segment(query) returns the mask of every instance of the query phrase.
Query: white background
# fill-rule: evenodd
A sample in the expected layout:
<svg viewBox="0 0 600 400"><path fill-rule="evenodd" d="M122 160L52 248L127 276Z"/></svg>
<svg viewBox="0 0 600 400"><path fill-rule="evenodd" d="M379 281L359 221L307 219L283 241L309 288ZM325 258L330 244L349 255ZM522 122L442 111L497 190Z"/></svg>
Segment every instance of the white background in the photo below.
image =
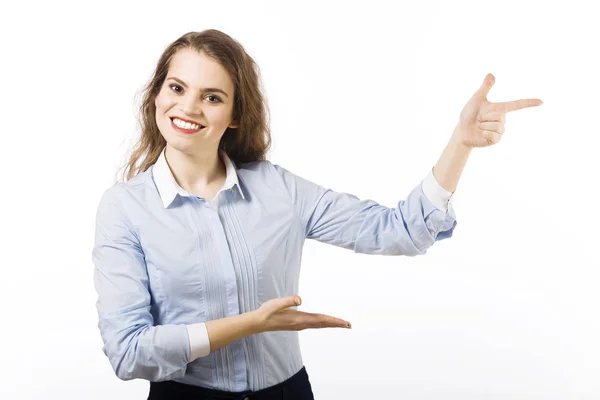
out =
<svg viewBox="0 0 600 400"><path fill-rule="evenodd" d="M186 32L217 28L239 40L260 66L270 106L274 144L268 159L322 185L392 206L424 178L445 147L463 106L490 71L497 77L489 101L541 98L545 105L508 114L504 139L494 146L473 151L459 184L454 203L458 222L453 238L435 244L426 255L414 258L366 256L311 241L305 247L300 288L304 311L327 313L352 321L353 330L314 330L300 332L304 360L317 399L600 399L600 264L597 248L600 223L598 200L599 99L598 19L589 2L506 1L498 2L373 2L229 2L225 1L77 3L37 2L4 2L0 9L2 155L0 159L2 242L0 399L146 399L148 381L119 381L103 353L96 315L92 255L95 213L102 192L109 187L136 134L136 100L165 46Z"/></svg>

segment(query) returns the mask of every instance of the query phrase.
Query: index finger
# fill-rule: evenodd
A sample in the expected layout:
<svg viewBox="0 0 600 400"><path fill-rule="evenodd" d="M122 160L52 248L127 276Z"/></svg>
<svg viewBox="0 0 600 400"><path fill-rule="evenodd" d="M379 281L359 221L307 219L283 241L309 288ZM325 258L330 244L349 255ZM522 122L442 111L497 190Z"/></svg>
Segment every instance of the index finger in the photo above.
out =
<svg viewBox="0 0 600 400"><path fill-rule="evenodd" d="M351 324L348 321L328 315L322 314L311 314L314 318L314 323L319 327L343 327L350 328Z"/></svg>
<svg viewBox="0 0 600 400"><path fill-rule="evenodd" d="M507 102L492 103L492 107L495 111L499 111L505 113L522 109L530 107L534 107L543 104L542 100L538 99L521 99L518 100Z"/></svg>

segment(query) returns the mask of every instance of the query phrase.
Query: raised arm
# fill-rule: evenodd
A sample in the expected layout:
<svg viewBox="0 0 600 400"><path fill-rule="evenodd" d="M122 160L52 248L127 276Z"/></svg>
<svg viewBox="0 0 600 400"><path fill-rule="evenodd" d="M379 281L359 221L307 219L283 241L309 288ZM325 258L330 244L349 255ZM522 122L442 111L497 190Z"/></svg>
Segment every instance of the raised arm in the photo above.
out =
<svg viewBox="0 0 600 400"><path fill-rule="evenodd" d="M399 200L395 207L385 207L372 200L361 200L352 194L334 192L295 175L275 164L275 172L280 176L282 185L289 195L297 214L305 228L306 237L353 250L359 253L413 256L423 254L437 241L451 237L456 226L455 214L451 206L446 211L426 194L432 186L424 181L413 189L405 200ZM454 193L471 151L475 147L486 147L499 142L504 132L505 114L516 110L542 105L541 99L524 99L506 102L492 103L487 100L487 96L495 81L494 75L488 74L479 88L461 111L459 121L446 147L432 171L436 183L449 193Z"/></svg>

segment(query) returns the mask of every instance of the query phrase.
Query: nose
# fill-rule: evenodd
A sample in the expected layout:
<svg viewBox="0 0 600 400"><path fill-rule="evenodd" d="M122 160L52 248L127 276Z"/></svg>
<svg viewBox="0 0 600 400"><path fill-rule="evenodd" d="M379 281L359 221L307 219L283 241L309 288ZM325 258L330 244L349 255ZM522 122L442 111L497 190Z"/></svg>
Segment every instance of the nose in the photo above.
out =
<svg viewBox="0 0 600 400"><path fill-rule="evenodd" d="M198 115L202 113L201 104L201 99L200 99L193 95L187 94L182 100L180 104L181 111L188 115L193 116Z"/></svg>

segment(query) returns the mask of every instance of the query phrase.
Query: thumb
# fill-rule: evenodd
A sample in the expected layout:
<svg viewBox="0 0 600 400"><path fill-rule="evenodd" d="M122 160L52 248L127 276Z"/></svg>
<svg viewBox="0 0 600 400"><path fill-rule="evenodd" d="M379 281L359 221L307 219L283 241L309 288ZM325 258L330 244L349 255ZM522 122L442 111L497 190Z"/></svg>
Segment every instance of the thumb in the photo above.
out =
<svg viewBox="0 0 600 400"><path fill-rule="evenodd" d="M281 299L283 301L281 301L279 309L283 309L300 305L301 303L301 299L300 297L296 295L292 295Z"/></svg>
<svg viewBox="0 0 600 400"><path fill-rule="evenodd" d="M490 73L488 73L485 78L481 86L475 94L478 98L482 99L482 100L486 98L490 90L494 84L495 82L495 76Z"/></svg>
<svg viewBox="0 0 600 400"><path fill-rule="evenodd" d="M290 296L292 303L293 303L292 306L296 306L301 304L302 302L302 301L300 297L301 296L297 296L293 295L295 296Z"/></svg>

